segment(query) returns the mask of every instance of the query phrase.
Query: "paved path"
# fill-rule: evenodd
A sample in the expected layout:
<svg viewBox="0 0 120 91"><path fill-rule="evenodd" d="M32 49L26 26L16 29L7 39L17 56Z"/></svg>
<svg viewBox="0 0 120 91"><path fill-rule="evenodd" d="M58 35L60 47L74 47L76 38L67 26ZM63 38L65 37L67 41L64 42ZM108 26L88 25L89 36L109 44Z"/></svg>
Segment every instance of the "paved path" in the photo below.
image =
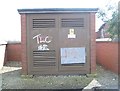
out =
<svg viewBox="0 0 120 91"><path fill-rule="evenodd" d="M97 75L98 75L96 79L102 86L99 88L104 89L118 89L118 75L110 71L105 69L101 66L99 66L101 65L97 66L97 70L96 71Z"/></svg>
<svg viewBox="0 0 120 91"><path fill-rule="evenodd" d="M95 79L93 79L85 88L84 87L82 91L94 91L94 88L100 88L102 85Z"/></svg>

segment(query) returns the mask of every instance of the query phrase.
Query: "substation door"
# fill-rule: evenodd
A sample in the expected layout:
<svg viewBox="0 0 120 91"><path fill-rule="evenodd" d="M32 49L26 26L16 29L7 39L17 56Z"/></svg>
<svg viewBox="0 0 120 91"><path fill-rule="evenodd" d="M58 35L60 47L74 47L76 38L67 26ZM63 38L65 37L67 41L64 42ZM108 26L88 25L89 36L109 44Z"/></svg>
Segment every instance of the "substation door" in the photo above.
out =
<svg viewBox="0 0 120 91"><path fill-rule="evenodd" d="M59 29L59 46L60 50L59 55L60 55L59 60L59 70L65 73L65 72L68 73L80 74L89 73L90 71L90 59L89 55L90 56L89 52L90 46L89 39L90 41L89 28L89 14L85 14L83 13L81 14L61 14L59 17L60 24Z"/></svg>
<svg viewBox="0 0 120 91"><path fill-rule="evenodd" d="M27 52L28 58L27 56L28 62L28 74L68 74L75 73L79 74L86 73L90 72L90 64L89 49L90 45L89 40L90 40L89 30L89 14L30 14L28 15L27 16Z"/></svg>
<svg viewBox="0 0 120 91"><path fill-rule="evenodd" d="M58 51L57 53L58 49L57 50L58 42L58 20L56 16L57 15L45 14L29 14L27 18L27 26L28 30L27 37L27 42L28 40L27 44L28 62L28 70L29 74L50 74L58 72Z"/></svg>

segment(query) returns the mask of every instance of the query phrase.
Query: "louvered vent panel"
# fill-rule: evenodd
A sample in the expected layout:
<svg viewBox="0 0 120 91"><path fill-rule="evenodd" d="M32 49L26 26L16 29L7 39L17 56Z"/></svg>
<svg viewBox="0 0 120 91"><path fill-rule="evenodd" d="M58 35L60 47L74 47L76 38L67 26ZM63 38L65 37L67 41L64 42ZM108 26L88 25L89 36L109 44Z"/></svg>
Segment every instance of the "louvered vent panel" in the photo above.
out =
<svg viewBox="0 0 120 91"><path fill-rule="evenodd" d="M56 61L55 63L56 56L55 55L55 50L46 50L44 51L33 51L33 66L36 67L49 66L55 66Z"/></svg>
<svg viewBox="0 0 120 91"><path fill-rule="evenodd" d="M51 28L55 27L55 19L33 19L33 29L40 28Z"/></svg>
<svg viewBox="0 0 120 91"><path fill-rule="evenodd" d="M65 18L61 20L61 23L62 27L84 27L84 18Z"/></svg>

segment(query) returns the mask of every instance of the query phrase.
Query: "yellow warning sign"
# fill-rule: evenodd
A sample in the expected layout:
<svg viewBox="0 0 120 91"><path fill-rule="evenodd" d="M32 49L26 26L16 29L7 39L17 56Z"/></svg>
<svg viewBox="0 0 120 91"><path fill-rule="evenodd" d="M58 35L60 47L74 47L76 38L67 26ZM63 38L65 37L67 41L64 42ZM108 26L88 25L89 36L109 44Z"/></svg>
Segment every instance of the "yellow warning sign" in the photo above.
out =
<svg viewBox="0 0 120 91"><path fill-rule="evenodd" d="M71 35L75 34L74 31L74 29L69 29L69 34Z"/></svg>
<svg viewBox="0 0 120 91"><path fill-rule="evenodd" d="M68 39L69 38L76 38L75 31L74 29L69 29Z"/></svg>

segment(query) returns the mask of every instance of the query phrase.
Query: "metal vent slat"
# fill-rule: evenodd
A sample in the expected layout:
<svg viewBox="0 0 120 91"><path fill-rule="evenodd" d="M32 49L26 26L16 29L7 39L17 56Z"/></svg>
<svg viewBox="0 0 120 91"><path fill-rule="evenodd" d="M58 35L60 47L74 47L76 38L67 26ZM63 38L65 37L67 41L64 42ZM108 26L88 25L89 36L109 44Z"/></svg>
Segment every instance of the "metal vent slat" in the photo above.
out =
<svg viewBox="0 0 120 91"><path fill-rule="evenodd" d="M40 28L51 28L55 27L55 19L33 19L33 29Z"/></svg>
<svg viewBox="0 0 120 91"><path fill-rule="evenodd" d="M50 66L55 66L56 61L55 63L56 56L55 55L55 50L46 50L44 51L33 51L33 66L36 67Z"/></svg>
<svg viewBox="0 0 120 91"><path fill-rule="evenodd" d="M38 67L51 66L55 66L55 61L54 63L50 62L44 63L40 62L42 63L36 63L32 64L35 66L33 67Z"/></svg>
<svg viewBox="0 0 120 91"><path fill-rule="evenodd" d="M84 18L63 18L65 19L61 19L61 26L64 27L84 27Z"/></svg>

